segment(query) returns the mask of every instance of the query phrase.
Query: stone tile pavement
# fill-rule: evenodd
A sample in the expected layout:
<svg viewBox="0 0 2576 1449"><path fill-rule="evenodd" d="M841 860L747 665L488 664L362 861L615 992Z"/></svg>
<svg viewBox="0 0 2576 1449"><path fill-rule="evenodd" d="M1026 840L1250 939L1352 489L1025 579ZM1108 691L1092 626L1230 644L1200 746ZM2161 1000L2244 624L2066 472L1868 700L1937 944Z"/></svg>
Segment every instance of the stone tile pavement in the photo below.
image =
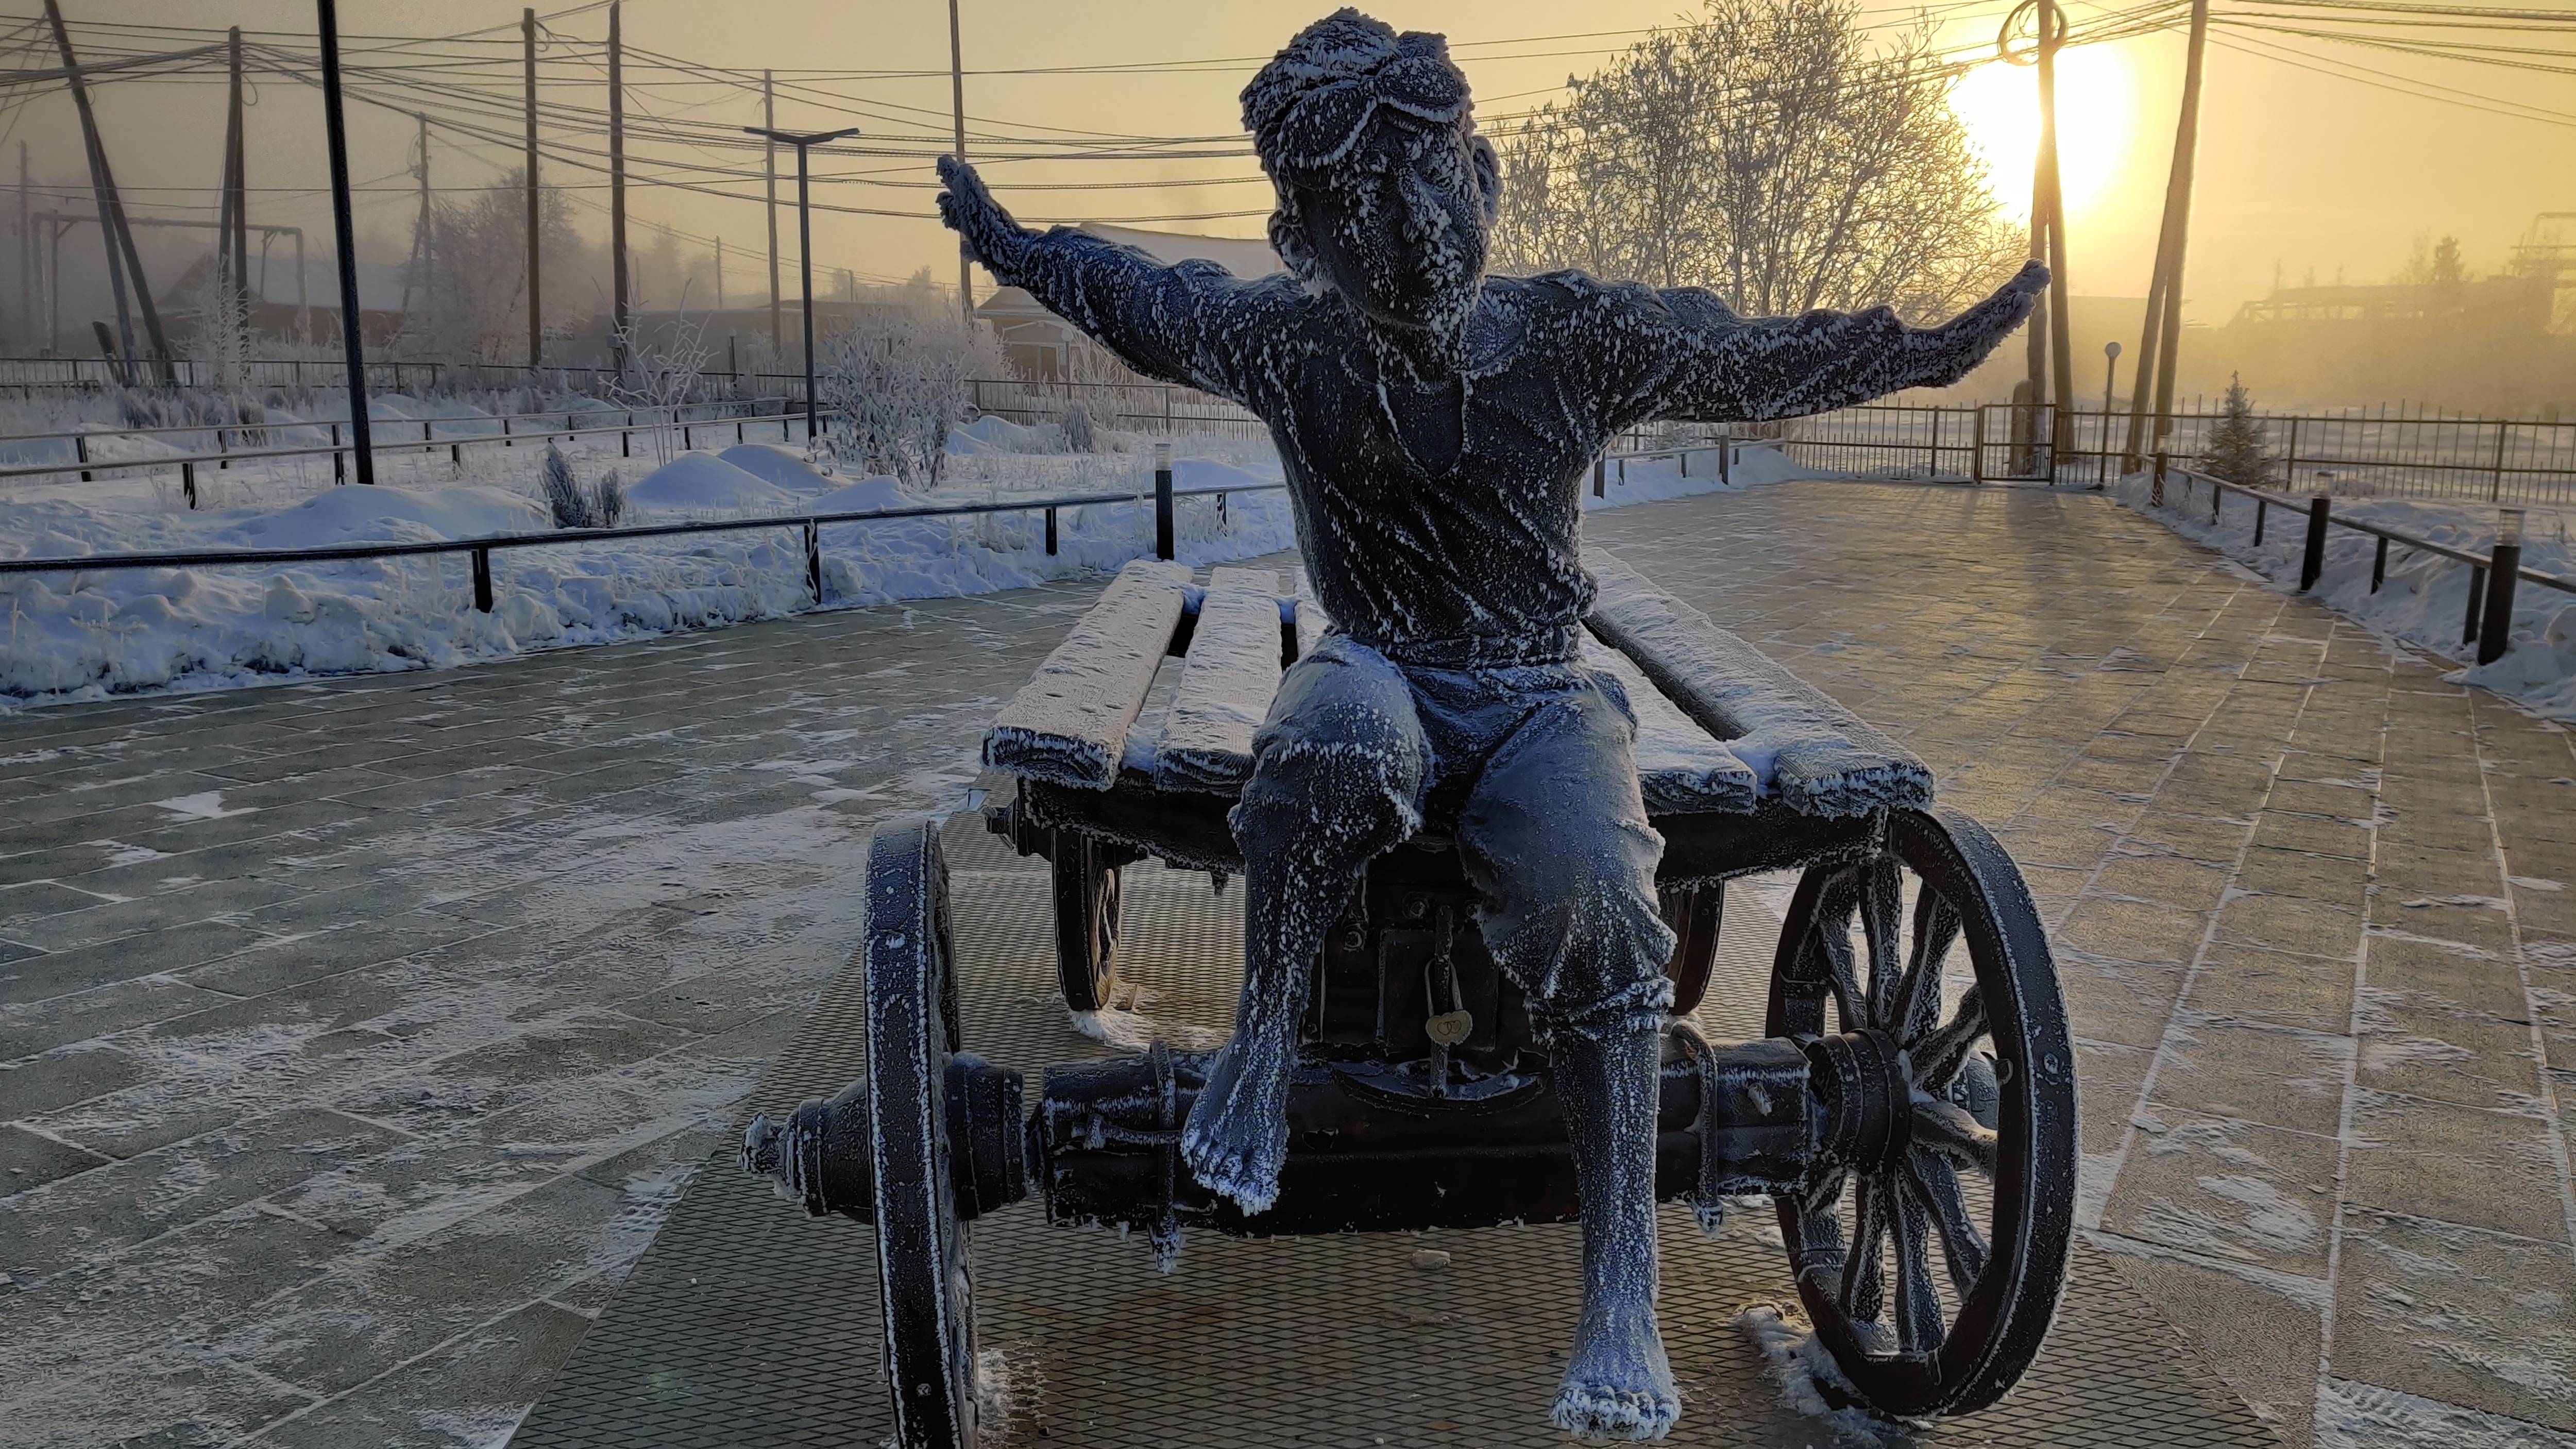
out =
<svg viewBox="0 0 2576 1449"><path fill-rule="evenodd" d="M332 1424L389 1424L387 1443L488 1443L508 1430L569 1351L849 944L859 832L880 813L958 803L983 723L1088 599L1075 587L828 615L439 673L45 710L0 719L0 1381L11 1385L0 1444L330 1442ZM2095 496L1812 483L1636 508L1591 519L1592 534L1910 744L2021 859L2055 931L2084 1062L2087 1225L2291 1444L2576 1442L2576 1277L2566 1145L2576 1069L2576 770L2568 735L2479 696Z"/></svg>
<svg viewBox="0 0 2576 1449"><path fill-rule="evenodd" d="M2567 1157L2576 1087L2576 735L2442 679L2442 666L2393 650L2319 606L2286 596L2096 495L1810 484L1755 491L1717 503L1588 519L1590 535L1904 741L1939 771L1943 796L1988 823L2022 864L2051 928L2081 1055L2085 1224L2291 1445L2576 1443L2576 1210Z"/></svg>

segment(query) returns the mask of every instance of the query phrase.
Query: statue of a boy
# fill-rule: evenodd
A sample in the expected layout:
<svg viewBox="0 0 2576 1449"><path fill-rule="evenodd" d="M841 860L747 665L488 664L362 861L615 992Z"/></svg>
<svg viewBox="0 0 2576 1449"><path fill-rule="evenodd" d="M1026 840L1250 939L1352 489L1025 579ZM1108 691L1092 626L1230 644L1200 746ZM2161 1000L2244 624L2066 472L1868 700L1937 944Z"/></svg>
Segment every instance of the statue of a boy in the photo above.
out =
<svg viewBox="0 0 2576 1449"><path fill-rule="evenodd" d="M1662 417L1747 421L1807 414L1959 379L2023 321L2047 275L2037 263L1946 327L1912 330L1887 311L1741 319L1702 289L1607 285L1575 271L1521 279L1481 275L1502 184L1495 150L1474 131L1468 88L1439 35L1404 33L1346 8L1301 32L1242 92L1243 118L1278 196L1268 235L1290 273L1246 282L1205 261L1171 266L1065 227L1040 235L1017 226L961 161L942 159L941 215L1000 282L1022 287L1142 373L1236 400L1268 423L1289 482L1303 558L1336 631L1288 670L1255 745L1255 769L1230 820L1247 864L1247 965L1237 1025L1187 1120L1181 1152L1200 1182L1256 1213L1273 1201L1287 1148L1284 1098L1313 963L1370 862L1433 818L1449 823L1480 901L1479 928L1494 957L1527 993L1569 1123L1584 1223L1585 1304L1552 1418L1566 1430L1593 1437L1659 1438L1680 1409L1655 1314L1654 1136L1660 1039L1672 997L1663 969L1673 947L1653 885L1663 843L1647 822L1631 757L1633 717L1617 683L1580 666L1575 643L1595 586L1578 560L1580 490L1593 458L1618 431Z"/></svg>

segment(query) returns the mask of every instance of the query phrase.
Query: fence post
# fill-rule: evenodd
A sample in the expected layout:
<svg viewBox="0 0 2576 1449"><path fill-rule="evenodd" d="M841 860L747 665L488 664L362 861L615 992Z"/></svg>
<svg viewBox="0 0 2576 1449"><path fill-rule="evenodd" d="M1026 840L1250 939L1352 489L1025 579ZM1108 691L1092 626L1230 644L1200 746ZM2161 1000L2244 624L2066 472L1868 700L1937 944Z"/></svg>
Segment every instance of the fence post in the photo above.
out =
<svg viewBox="0 0 2576 1449"><path fill-rule="evenodd" d="M1160 442L1155 445L1156 558L1167 561L1175 558L1175 502L1173 494L1173 475L1170 442ZM1168 411L1169 394L1166 390L1165 400Z"/></svg>
<svg viewBox="0 0 2576 1449"><path fill-rule="evenodd" d="M1971 457L1970 480L1972 484L1982 484L1985 480L1983 467L1984 427L1988 412L1988 405L1978 405L1975 410L1970 447Z"/></svg>
<svg viewBox="0 0 2576 1449"><path fill-rule="evenodd" d="M461 442L457 441L451 441L451 462L454 469L461 474L462 466Z"/></svg>
<svg viewBox="0 0 2576 1449"><path fill-rule="evenodd" d="M1730 434L1720 436L1718 449L1719 465L1719 480L1722 487L1731 486L1731 466L1733 447L1733 440Z"/></svg>
<svg viewBox="0 0 2576 1449"><path fill-rule="evenodd" d="M2284 461L2284 486L2286 490L2294 490L2296 486L2296 470L2300 419L2294 416L2289 420L2290 424Z"/></svg>
<svg viewBox="0 0 2576 1449"><path fill-rule="evenodd" d="M2480 618L2485 590L2486 570L2483 566L2473 564L2461 642L2464 646L2479 640Z"/></svg>
<svg viewBox="0 0 2576 1449"><path fill-rule="evenodd" d="M1942 413L1936 408L1931 413L1930 440L1927 456L1926 481L1938 476Z"/></svg>
<svg viewBox="0 0 2576 1449"><path fill-rule="evenodd" d="M2323 493L2311 498L2307 533L2304 541L2300 589L2305 591L2313 587L2321 575L2330 513L2330 498Z"/></svg>
<svg viewBox="0 0 2576 1449"><path fill-rule="evenodd" d="M74 438L77 461L85 464L90 460L86 442L86 433L75 432ZM80 474L81 482L93 482L93 474L85 467Z"/></svg>
<svg viewBox="0 0 2576 1449"><path fill-rule="evenodd" d="M630 410L627 414L627 430L621 430L621 458L631 458L631 430L634 425L634 413Z"/></svg>
<svg viewBox="0 0 2576 1449"><path fill-rule="evenodd" d="M1050 557L1058 553L1058 518L1056 508L1050 506L1044 510L1045 526L1045 551Z"/></svg>
<svg viewBox="0 0 2576 1449"><path fill-rule="evenodd" d="M2154 453L2150 506L2162 506L2165 501L2165 489L2167 477L2168 459L2166 452L2160 449Z"/></svg>
<svg viewBox="0 0 2576 1449"><path fill-rule="evenodd" d="M198 496L193 462L183 461L181 465L184 491L188 509L195 510L198 506Z"/></svg>
<svg viewBox="0 0 2576 1449"><path fill-rule="evenodd" d="M330 427L335 486L345 482L345 457L339 450L340 440L340 425L334 421Z"/></svg>
<svg viewBox="0 0 2576 1449"><path fill-rule="evenodd" d="M471 551L472 577L476 609L487 614L492 612L494 605L488 548L476 548Z"/></svg>
<svg viewBox="0 0 2576 1449"><path fill-rule="evenodd" d="M228 454L229 449L225 429L219 425L215 430L215 438L219 454ZM219 461L219 470L229 470L228 457Z"/></svg>
<svg viewBox="0 0 2576 1449"><path fill-rule="evenodd" d="M1677 451L1680 478L1688 479L1688 465L1689 450L1686 445Z"/></svg>
<svg viewBox="0 0 2576 1449"><path fill-rule="evenodd" d="M2256 496L2257 510L2253 533L2252 545L2259 548L2263 542L2268 512L2268 497L2257 492Z"/></svg>
<svg viewBox="0 0 2576 1449"><path fill-rule="evenodd" d="M1606 498L1606 464L1603 456L1597 455L1592 472L1593 493L1596 498Z"/></svg>
<svg viewBox="0 0 2576 1449"><path fill-rule="evenodd" d="M2384 581L2389 542L2385 535L2378 537L2376 545L2370 592L2375 593L2379 591Z"/></svg>
<svg viewBox="0 0 2576 1449"><path fill-rule="evenodd" d="M808 519L803 526L803 530L809 586L818 607L824 602L823 585L819 547L819 523Z"/></svg>
<svg viewBox="0 0 2576 1449"><path fill-rule="evenodd" d="M2491 554L2484 596L2484 616L2480 631L2477 662L2482 665L2495 662L2510 646L2512 616L2520 561L2523 511L2519 509L2501 509L2497 539Z"/></svg>
<svg viewBox="0 0 2576 1449"><path fill-rule="evenodd" d="M693 449L693 437L691 427L683 422L683 451L689 451Z"/></svg>
<svg viewBox="0 0 2576 1449"><path fill-rule="evenodd" d="M2493 461L2490 503L2500 501L2501 483L2507 448L2507 441L2511 424L2500 420L2497 424L2497 437Z"/></svg>

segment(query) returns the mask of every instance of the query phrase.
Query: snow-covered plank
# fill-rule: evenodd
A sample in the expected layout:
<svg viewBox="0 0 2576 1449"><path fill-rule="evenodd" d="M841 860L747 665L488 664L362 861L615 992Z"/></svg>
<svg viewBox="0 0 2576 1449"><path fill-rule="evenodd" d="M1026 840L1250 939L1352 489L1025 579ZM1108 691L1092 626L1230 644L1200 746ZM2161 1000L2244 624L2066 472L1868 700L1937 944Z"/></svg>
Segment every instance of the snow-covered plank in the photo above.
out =
<svg viewBox="0 0 2576 1449"><path fill-rule="evenodd" d="M1212 584L1204 597L1179 682L1156 755L1155 780L1162 790L1237 791L1251 774L1252 736L1268 711L1281 681L1280 601L1270 587L1251 591Z"/></svg>
<svg viewBox="0 0 2576 1449"><path fill-rule="evenodd" d="M1227 589L1277 595L1279 589L1279 579L1275 570L1238 565L1220 565L1213 569L1208 587L1211 591Z"/></svg>
<svg viewBox="0 0 2576 1449"><path fill-rule="evenodd" d="M1623 653L1589 639L1583 644L1582 661L1586 667L1615 678L1628 696L1639 726L1632 751L1644 802L1650 814L1709 813L1748 813L1754 809L1759 783L1753 770L1669 701Z"/></svg>
<svg viewBox="0 0 2576 1449"><path fill-rule="evenodd" d="M1604 551L1591 549L1584 560L1601 588L1586 623L1595 635L1631 658L1660 691L1754 771L1764 787L1797 812L1823 816L1856 816L1880 807L1921 808L1932 801L1932 776L1922 763L1856 716Z"/></svg>
<svg viewBox="0 0 2576 1449"><path fill-rule="evenodd" d="M985 763L1020 775L1082 788L1107 789L1115 782L1125 741L1181 617L1191 573L1181 564L1139 560L1130 563L1000 714L985 740Z"/></svg>

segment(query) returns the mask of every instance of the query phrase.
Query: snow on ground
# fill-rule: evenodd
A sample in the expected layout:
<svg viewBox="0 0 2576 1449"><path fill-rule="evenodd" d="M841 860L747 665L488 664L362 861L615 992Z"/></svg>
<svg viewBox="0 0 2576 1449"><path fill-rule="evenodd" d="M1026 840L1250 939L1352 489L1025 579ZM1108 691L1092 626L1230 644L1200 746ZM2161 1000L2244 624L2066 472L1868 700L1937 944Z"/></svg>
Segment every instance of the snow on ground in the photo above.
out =
<svg viewBox="0 0 2576 1449"><path fill-rule="evenodd" d="M2385 582L2375 594L2370 587L2376 538L2337 527L2329 530L2324 570L2314 590L2316 597L2382 635L2463 663L2474 659L2474 647L2460 643L2472 579L2469 565L2391 544ZM2576 595L2524 581L2517 588L2510 649L2492 665L2467 667L2451 678L2513 698L2545 717L2576 722ZM2254 502L2228 495L2213 525L2208 488L2169 479L2163 507L2150 505L2151 475L2141 473L2118 480L2113 490L2124 504L2254 569L2285 589L2297 586L2307 525L2303 511L2272 507L2260 549L2253 544ZM2493 504L2433 500L2336 498L2333 515L2387 527L2448 547L2485 555L2496 540L2497 508ZM2523 568L2576 579L2576 511L2533 506L2526 515Z"/></svg>
<svg viewBox="0 0 2576 1449"><path fill-rule="evenodd" d="M908 493L888 477L841 477L793 442L743 441L687 452L609 433L579 437L565 450L584 482L614 469L626 479L630 523L778 517L779 529L498 550L491 555L495 610L475 611L468 554L281 565L0 575L0 708L154 690L202 690L329 673L405 670L783 615L811 608L799 518L803 515L1078 494L1129 493L1126 501L1060 510L1058 554L1047 555L1039 512L825 524L820 530L826 593L832 607L983 593L1118 567L1152 547L1150 439L1103 433L1109 452L1067 453L1059 432L986 418L960 432L940 486ZM198 472L202 509L186 509L171 478L111 478L0 495L0 557L68 557L207 549L257 549L540 535L552 527L535 482L543 446L469 446L461 477L443 442L435 451L384 457L377 488L332 486L327 460L301 459ZM1178 552L1197 566L1292 548L1293 521L1267 441L1183 437L1174 469L1178 489L1270 489L1179 500ZM1587 510L1716 491L1715 457L1701 453L1688 479L1671 458L1633 462ZM1738 486L1807 475L1770 448L1744 448L1732 474ZM479 415L468 406L382 396L370 411L386 419ZM298 420L271 428L277 444L321 440L325 431Z"/></svg>

